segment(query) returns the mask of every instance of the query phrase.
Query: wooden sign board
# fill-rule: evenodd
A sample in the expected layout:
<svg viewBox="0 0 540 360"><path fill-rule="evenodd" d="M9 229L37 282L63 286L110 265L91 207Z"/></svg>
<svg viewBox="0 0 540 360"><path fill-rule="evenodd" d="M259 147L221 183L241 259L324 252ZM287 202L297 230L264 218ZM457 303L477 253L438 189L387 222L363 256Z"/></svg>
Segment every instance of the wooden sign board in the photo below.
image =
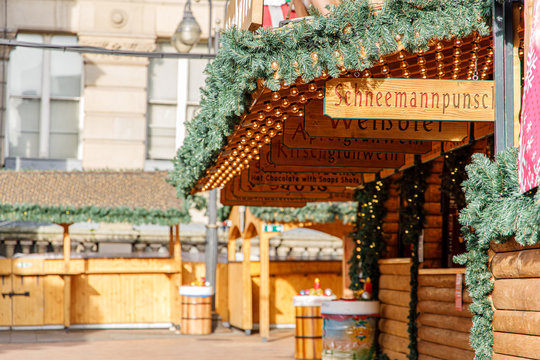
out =
<svg viewBox="0 0 540 360"><path fill-rule="evenodd" d="M258 163L254 162L249 168L247 172L250 183L257 184L280 185L307 185L320 186L318 185L329 186L356 187L362 185L365 181L363 173L333 173L311 172L282 172L278 171L274 172L270 171L266 172L260 170Z"/></svg>
<svg viewBox="0 0 540 360"><path fill-rule="evenodd" d="M431 151L431 142L412 140L367 139L353 138L312 137L304 131L304 117L290 116L284 123L282 140L284 145L290 148L305 149L327 149L338 150L361 151L391 152L400 153L411 153L422 154Z"/></svg>
<svg viewBox="0 0 540 360"><path fill-rule="evenodd" d="M260 157L259 166L261 170L265 172L269 171L276 172L274 171L287 172L305 172L309 173L314 172L324 172L347 173L355 172L356 173L378 173L382 168L372 168L350 167L342 167L323 165L325 166L297 165L277 165L272 162L270 158L270 151L269 147L263 147L260 151Z"/></svg>
<svg viewBox="0 0 540 360"><path fill-rule="evenodd" d="M254 31L263 24L263 12L264 0L230 0L225 17L224 28L228 29L235 25L238 29Z"/></svg>
<svg viewBox="0 0 540 360"><path fill-rule="evenodd" d="M486 80L478 81L467 80L413 79L337 78L328 80L325 84L325 98L324 114L333 118L362 119L415 120L448 121L481 121L494 122L495 116L495 109L494 82Z"/></svg>
<svg viewBox="0 0 540 360"><path fill-rule="evenodd" d="M371 168L398 168L405 164L405 157L403 154L391 153L382 153L370 151L342 151L323 149L314 149L310 150L290 148L286 147L279 138L273 138L270 147L270 162L277 165L302 166L332 166L350 168L348 167L356 168L360 167Z"/></svg>
<svg viewBox="0 0 540 360"><path fill-rule="evenodd" d="M466 136L468 136L469 126L467 122L463 121L458 122L444 121L417 121L404 119L394 120L373 120L346 118L339 118L333 119L323 114L323 103L319 100L312 100L306 105L305 109L304 130L310 136L315 137L348 138L377 139L410 140L435 141L463 141ZM402 116L406 112L402 111Z"/></svg>
<svg viewBox="0 0 540 360"><path fill-rule="evenodd" d="M247 197L241 197L234 194L232 188L232 183L228 182L221 190L220 195L220 202L224 205L234 206L234 205L257 206L265 206L288 207L302 207L306 205L306 201L298 201L285 197L276 196L273 198L260 198L251 196Z"/></svg>
<svg viewBox="0 0 540 360"><path fill-rule="evenodd" d="M273 198L277 196L302 201L351 201L353 197L353 191L342 188L335 188L323 186L307 186L303 185L295 186L286 185L246 184L247 173L243 180L242 177L236 177L231 180L233 184L233 193L238 196L254 196L262 198Z"/></svg>

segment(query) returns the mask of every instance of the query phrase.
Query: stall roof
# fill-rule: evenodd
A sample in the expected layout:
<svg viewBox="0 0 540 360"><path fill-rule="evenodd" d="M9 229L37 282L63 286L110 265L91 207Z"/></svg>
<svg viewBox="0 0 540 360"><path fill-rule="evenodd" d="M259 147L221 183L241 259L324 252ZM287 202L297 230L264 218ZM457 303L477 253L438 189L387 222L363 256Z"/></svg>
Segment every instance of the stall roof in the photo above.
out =
<svg viewBox="0 0 540 360"><path fill-rule="evenodd" d="M176 198L175 188L166 182L167 172L119 171L0 171L0 219L9 220L38 221L60 223L69 223L90 221L99 222L126 222L136 224L150 224L173 225L190 220L186 202Z"/></svg>
<svg viewBox="0 0 540 360"><path fill-rule="evenodd" d="M491 75L492 56L490 30L491 1L386 1L383 7L373 8L370 0L354 1L346 0L332 9L328 16L316 16L276 30L260 30L255 33L229 28L222 37L222 46L215 60L207 68L206 86L202 92L201 110L187 128L187 136L174 161L175 167L170 176L181 194L186 194L223 186L249 166L245 159L233 155L242 137L250 139L246 132L258 115L273 112L278 104L277 99L286 98L290 93L289 85L297 84L300 92L309 91L317 95L328 77L409 77L470 79L473 64L477 64L482 80ZM467 51L456 51L455 39L467 38ZM419 51L430 55L417 57ZM440 155L442 149L435 149L436 156ZM252 152L251 157L257 159L257 152ZM368 181L374 180L375 176L367 176ZM316 88L309 88L307 84L314 84ZM420 63L419 58L425 59L426 63Z"/></svg>

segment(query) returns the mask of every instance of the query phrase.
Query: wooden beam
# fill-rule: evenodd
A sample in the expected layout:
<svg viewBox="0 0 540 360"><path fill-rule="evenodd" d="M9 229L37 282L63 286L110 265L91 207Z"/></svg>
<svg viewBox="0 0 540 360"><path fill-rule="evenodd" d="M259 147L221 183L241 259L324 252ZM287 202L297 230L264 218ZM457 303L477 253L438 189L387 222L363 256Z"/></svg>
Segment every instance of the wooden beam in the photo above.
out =
<svg viewBox="0 0 540 360"><path fill-rule="evenodd" d="M253 318L251 277L250 250L251 243L250 242L250 238L252 234L246 233L246 229L243 233L243 237L242 250L243 254L242 269L242 292L241 296L243 297L242 306L243 304L242 319L242 328L250 333L253 326Z"/></svg>
<svg viewBox="0 0 540 360"><path fill-rule="evenodd" d="M174 247L173 230L173 226L170 226L169 229L169 257L173 257L174 255Z"/></svg>
<svg viewBox="0 0 540 360"><path fill-rule="evenodd" d="M70 326L71 310L71 276L69 275L70 269L70 263L71 245L69 231L69 227L71 224L66 223L62 224L58 224L63 227L63 247L64 269L64 309L63 308L64 316L64 327L67 328Z"/></svg>
<svg viewBox="0 0 540 360"><path fill-rule="evenodd" d="M270 297L269 250L269 239L272 233L264 232L264 223L261 221L259 235L260 257L260 272L259 311L259 331L263 341L267 341L269 338L270 325L269 312L270 312L269 305Z"/></svg>

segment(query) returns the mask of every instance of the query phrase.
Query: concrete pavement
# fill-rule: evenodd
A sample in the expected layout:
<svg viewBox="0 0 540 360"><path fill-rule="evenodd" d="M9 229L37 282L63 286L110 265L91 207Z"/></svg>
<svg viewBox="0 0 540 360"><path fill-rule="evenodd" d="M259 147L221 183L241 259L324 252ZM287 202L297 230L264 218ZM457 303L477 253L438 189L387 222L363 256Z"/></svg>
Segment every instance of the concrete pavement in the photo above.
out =
<svg viewBox="0 0 540 360"><path fill-rule="evenodd" d="M258 333L248 336L239 330L219 328L215 333L205 336L181 335L169 330L104 330L42 331L0 331L0 360L113 360L117 359L136 360L217 360L273 360L294 359L294 329L272 329L269 342L262 342Z"/></svg>

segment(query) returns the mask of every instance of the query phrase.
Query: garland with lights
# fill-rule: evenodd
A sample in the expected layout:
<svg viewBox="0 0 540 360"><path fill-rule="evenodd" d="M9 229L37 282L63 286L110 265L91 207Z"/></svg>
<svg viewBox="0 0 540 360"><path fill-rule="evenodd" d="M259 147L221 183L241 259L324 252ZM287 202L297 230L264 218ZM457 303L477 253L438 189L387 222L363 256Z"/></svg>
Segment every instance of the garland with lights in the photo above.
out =
<svg viewBox="0 0 540 360"><path fill-rule="evenodd" d="M460 185L466 180L465 166L470 162L472 151L471 146L466 146L449 153L445 154L441 185L441 192L446 194L456 202L458 209L464 208L466 204L465 195Z"/></svg>
<svg viewBox="0 0 540 360"><path fill-rule="evenodd" d="M431 168L431 163L417 165L404 171L402 177L399 181L401 199L405 199L405 206L400 202L400 221L399 225L400 241L405 245L411 246L411 254L412 260L410 277L411 295L409 306L408 324L409 342L409 352L408 359L413 360L418 359L417 338L418 329L416 323L418 315L417 311L418 297L418 271L419 267L418 250L418 241L424 226L426 212L424 208L427 185L426 179L429 175Z"/></svg>
<svg viewBox="0 0 540 360"><path fill-rule="evenodd" d="M355 202L321 202L319 203L308 203L305 207L295 208L269 207L249 207L249 209L254 216L266 222L278 222L282 223L297 222L331 223L339 220L345 224L352 223L356 220L355 206Z"/></svg>
<svg viewBox="0 0 540 360"><path fill-rule="evenodd" d="M476 32L482 35L490 33L490 18L492 2L488 0L448 1L419 0L397 1L386 1L382 11L373 10L369 0L345 0L340 4L332 7L330 15L324 16L314 13L312 18L301 20L282 28L274 30L260 28L254 33L233 27L223 32L222 45L215 60L206 67L206 85L201 91L201 109L194 119L186 125L187 134L183 145L178 151L173 161L174 168L169 174L180 195L188 194L213 162L241 120L240 116L247 110L252 102L251 95L257 88L257 80L262 80L265 86L274 91L279 90L282 83L293 84L300 76L303 82L309 82L326 72L333 77L339 77L343 69L365 70L371 67L383 56L395 53L400 45L410 53L428 49L430 41L449 39L453 37L465 37Z"/></svg>
<svg viewBox="0 0 540 360"><path fill-rule="evenodd" d="M364 288L359 278L370 278L372 283L372 299L378 299L379 283L379 279L380 275L378 262L382 253L385 249L385 238L382 228L387 211L384 204L388 198L389 194L389 179L367 183L363 189L357 190L355 194L355 199L358 203L357 220L354 231L350 233L355 242L355 246L348 264L350 264L349 271L349 275L351 282L349 288L355 292Z"/></svg>
<svg viewBox="0 0 540 360"><path fill-rule="evenodd" d="M537 244L540 240L540 192L533 190L523 194L519 193L518 178L518 148L509 148L503 152L499 153L494 161L482 154L473 154L472 163L466 167L468 179L462 184L467 204L460 214L461 231L467 243L467 252L453 258L455 262L466 266L466 281L469 293L474 302L469 308L473 315L473 324L470 335L470 342L476 353L475 360L491 360L493 351L493 308L488 297L493 289L492 275L489 269L487 252L490 242L503 243L512 237L522 246Z"/></svg>

